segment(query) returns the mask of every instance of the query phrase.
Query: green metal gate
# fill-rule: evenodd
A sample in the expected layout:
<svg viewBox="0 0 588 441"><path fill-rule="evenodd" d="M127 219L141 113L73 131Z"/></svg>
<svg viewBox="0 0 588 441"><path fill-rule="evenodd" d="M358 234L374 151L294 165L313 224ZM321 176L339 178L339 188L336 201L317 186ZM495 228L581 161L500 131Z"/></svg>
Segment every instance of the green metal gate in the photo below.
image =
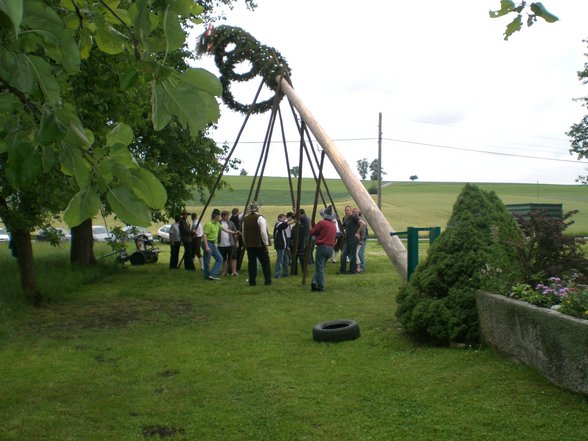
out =
<svg viewBox="0 0 588 441"><path fill-rule="evenodd" d="M433 243L441 233L441 227L407 227L407 231L390 233L391 236L397 236L406 235L407 239L407 280L410 280L411 275L415 270L419 262L419 232L424 231L428 231L429 244Z"/></svg>

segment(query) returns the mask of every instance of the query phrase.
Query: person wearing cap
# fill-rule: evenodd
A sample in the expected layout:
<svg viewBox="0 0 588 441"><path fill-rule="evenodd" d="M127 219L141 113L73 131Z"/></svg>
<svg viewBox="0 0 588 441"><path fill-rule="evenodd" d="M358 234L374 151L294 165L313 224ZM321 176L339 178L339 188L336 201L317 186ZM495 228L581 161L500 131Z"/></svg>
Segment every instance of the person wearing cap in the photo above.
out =
<svg viewBox="0 0 588 441"><path fill-rule="evenodd" d="M221 230L231 234L238 234L236 230L231 230L222 226L220 222L221 214L220 210L214 208L211 214L211 220L204 225L202 241L204 280L220 280L219 276L222 267L223 259L217 247L217 243ZM210 263L211 257L214 258L215 262L211 270L210 268Z"/></svg>
<svg viewBox="0 0 588 441"><path fill-rule="evenodd" d="M188 220L188 216L191 214L185 209L182 213L182 217L179 222L180 238L184 248L184 254L182 258L184 262L184 266L185 270L191 271L195 270L192 252L192 237L191 224Z"/></svg>
<svg viewBox="0 0 588 441"><path fill-rule="evenodd" d="M260 264L264 275L265 285L271 285L271 273L270 260L268 251L269 237L265 218L259 214L259 205L255 202L251 202L248 207L248 214L244 217L242 222L243 236L248 258L248 281L250 286L256 286L257 266L257 260Z"/></svg>
<svg viewBox="0 0 588 441"><path fill-rule="evenodd" d="M325 291L325 264L332 255L336 239L336 215L332 206L331 204L328 208L321 209L320 214L323 219L309 230L309 235L316 237L315 262L315 272L312 279L311 286L311 291Z"/></svg>

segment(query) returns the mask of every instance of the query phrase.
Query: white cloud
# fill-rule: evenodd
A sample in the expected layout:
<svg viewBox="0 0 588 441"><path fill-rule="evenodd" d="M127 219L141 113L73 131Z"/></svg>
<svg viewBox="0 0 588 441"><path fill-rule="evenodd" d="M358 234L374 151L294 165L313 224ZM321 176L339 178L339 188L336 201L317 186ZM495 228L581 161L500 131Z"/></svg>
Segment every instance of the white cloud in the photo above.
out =
<svg viewBox="0 0 588 441"><path fill-rule="evenodd" d="M370 0L359 2L344 0L258 0L259 8L253 13L240 8L228 13L226 24L241 27L264 44L275 48L289 61L294 89L344 155L353 170L357 160L366 157L371 160L377 155L378 113L383 113L383 165L389 180L406 180L414 173L422 180L440 181L573 183L578 174L583 174L587 164L527 159L507 155L520 155L572 161L565 132L587 112L573 98L588 94L577 78L577 72L584 66L588 30L585 26L588 7L587 1L544 2L561 20L553 24L539 22L504 41L501 34L510 18L490 19L487 10L499 8L499 0L473 1L469 0L404 2ZM263 141L269 115L254 117L248 124L236 153L251 174L255 169L261 146L245 142ZM244 116L224 108L214 140L233 142L243 122ZM270 154L266 175L285 175L283 147ZM251 102L259 83L257 79L243 91L241 85L233 87L242 101ZM295 129L290 128L288 137L293 155L297 154L298 144ZM203 63L210 71L217 72L210 57ZM293 125L289 112L284 112L284 123ZM336 177L333 167L327 167L326 176ZM498 153L467 152L464 148ZM336 141L351 138L364 141Z"/></svg>

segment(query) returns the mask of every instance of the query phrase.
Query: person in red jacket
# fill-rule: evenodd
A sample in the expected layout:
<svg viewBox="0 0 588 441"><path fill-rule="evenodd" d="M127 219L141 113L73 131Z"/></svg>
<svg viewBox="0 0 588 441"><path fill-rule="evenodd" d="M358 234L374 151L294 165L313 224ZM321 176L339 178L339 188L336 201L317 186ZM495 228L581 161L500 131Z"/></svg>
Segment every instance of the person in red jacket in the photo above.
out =
<svg viewBox="0 0 588 441"><path fill-rule="evenodd" d="M316 237L315 260L315 272L311 284L311 291L316 291L320 292L325 291L325 263L331 258L336 239L336 215L332 206L330 206L320 211L320 214L323 219L309 230L309 234Z"/></svg>

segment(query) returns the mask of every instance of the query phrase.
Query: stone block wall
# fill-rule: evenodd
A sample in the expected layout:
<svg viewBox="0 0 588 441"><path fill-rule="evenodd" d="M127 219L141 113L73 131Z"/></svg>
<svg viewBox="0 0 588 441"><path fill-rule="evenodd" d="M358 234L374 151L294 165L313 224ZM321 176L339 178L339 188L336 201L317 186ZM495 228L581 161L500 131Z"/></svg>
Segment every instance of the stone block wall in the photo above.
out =
<svg viewBox="0 0 588 441"><path fill-rule="evenodd" d="M524 363L537 369L551 382L561 387L588 395L588 320L581 320L544 308L539 307L503 296L484 292L477 292L476 299L481 329L484 340L495 350L512 356Z"/></svg>

